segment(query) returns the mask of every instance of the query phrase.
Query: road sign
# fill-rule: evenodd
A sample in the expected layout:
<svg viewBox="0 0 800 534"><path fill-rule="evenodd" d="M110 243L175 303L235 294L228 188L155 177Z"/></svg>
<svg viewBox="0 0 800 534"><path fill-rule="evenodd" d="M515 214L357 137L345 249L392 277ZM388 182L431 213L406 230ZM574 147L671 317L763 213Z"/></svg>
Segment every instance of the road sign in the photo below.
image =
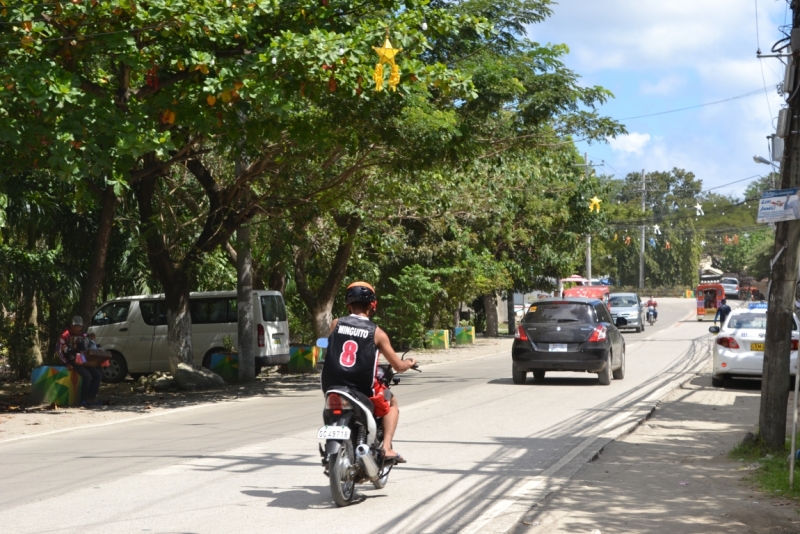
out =
<svg viewBox="0 0 800 534"><path fill-rule="evenodd" d="M792 220L800 220L800 197L798 197L800 189L787 189L783 190L773 190L764 192L760 201L757 219L757 223L773 223Z"/></svg>

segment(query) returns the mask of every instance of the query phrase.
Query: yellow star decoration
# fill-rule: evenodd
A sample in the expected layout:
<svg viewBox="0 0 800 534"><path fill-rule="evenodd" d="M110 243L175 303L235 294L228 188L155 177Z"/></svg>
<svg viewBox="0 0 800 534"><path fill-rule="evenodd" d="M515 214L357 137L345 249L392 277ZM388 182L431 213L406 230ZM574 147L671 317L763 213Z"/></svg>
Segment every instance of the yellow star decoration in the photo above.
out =
<svg viewBox="0 0 800 534"><path fill-rule="evenodd" d="M376 66L373 77L376 84L376 91L379 92L383 90L383 64L391 65L391 71L389 79L389 86L392 91L396 91L396 88L400 81L400 73L399 68L395 62L395 57L403 48L394 48L390 42L387 28L386 33L385 41L382 47L373 47L379 58L379 62Z"/></svg>
<svg viewBox="0 0 800 534"><path fill-rule="evenodd" d="M596 196L591 199L590 200L591 203L589 209L590 213L591 212L595 210L595 207L598 214L600 211L600 203L603 201Z"/></svg>

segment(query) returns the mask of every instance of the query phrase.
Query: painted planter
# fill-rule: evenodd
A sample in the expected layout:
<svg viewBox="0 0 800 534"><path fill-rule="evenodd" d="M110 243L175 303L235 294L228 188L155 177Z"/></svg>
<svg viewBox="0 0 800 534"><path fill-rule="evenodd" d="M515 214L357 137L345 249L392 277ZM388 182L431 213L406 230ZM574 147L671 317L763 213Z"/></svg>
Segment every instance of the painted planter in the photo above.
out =
<svg viewBox="0 0 800 534"><path fill-rule="evenodd" d="M210 365L210 370L218 374L224 379L226 383L238 383L239 375L239 368L238 353L218 353L211 356Z"/></svg>
<svg viewBox="0 0 800 534"><path fill-rule="evenodd" d="M425 342L426 348L438 350L442 350L449 349L450 345L450 330L431 330L426 332L426 338Z"/></svg>
<svg viewBox="0 0 800 534"><path fill-rule="evenodd" d="M33 404L54 403L59 406L73 406L78 404L80 400L81 376L77 373L69 370L64 366L43 366L33 369L31 377L31 392Z"/></svg>
<svg viewBox="0 0 800 534"><path fill-rule="evenodd" d="M467 326L465 327L455 327L455 336L454 340L456 345L475 344L475 330L474 326Z"/></svg>
<svg viewBox="0 0 800 534"><path fill-rule="evenodd" d="M290 359L288 365L288 373L312 373L317 371L317 364L320 358L325 358L320 347L307 345L290 346Z"/></svg>

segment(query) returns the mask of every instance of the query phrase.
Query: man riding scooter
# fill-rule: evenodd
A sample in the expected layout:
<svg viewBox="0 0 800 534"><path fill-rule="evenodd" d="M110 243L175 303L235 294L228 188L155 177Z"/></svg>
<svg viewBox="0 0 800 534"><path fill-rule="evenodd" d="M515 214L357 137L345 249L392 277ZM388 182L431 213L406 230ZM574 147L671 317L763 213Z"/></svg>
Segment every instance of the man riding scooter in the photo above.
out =
<svg viewBox="0 0 800 534"><path fill-rule="evenodd" d="M371 285L365 282L355 282L347 287L346 304L351 314L334 320L331 325L327 356L322 369L321 382L323 393L332 387L341 386L355 389L370 398L374 407L374 416L383 420L385 458L402 464L406 461L392 449L392 441L399 419L399 407L396 397L392 396L391 401L387 401L376 379L379 353L383 355L396 372L401 373L410 369L417 363L412 357L404 361L398 357L391 345L388 335L370 319L377 310L377 300L374 289Z"/></svg>
<svg viewBox="0 0 800 534"><path fill-rule="evenodd" d="M648 310L648 314L653 312L653 322L657 321L658 315L657 307L658 305L655 297L651 295L650 300L647 301L646 306Z"/></svg>

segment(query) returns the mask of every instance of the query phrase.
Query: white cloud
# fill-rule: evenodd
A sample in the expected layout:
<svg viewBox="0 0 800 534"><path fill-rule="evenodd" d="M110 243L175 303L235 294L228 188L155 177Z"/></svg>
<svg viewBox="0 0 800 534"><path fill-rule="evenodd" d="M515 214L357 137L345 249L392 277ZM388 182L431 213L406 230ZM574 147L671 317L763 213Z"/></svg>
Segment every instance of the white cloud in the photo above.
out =
<svg viewBox="0 0 800 534"><path fill-rule="evenodd" d="M645 147L651 140L650 134L643 134L635 132L626 135L608 139L609 144L614 152L620 152L624 154L635 154L640 155Z"/></svg>
<svg viewBox="0 0 800 534"><path fill-rule="evenodd" d="M685 78L683 76L675 75L671 75L662 78L654 83L646 81L641 84L641 92L646 95L664 96L672 94L678 89L684 86L685 82Z"/></svg>

